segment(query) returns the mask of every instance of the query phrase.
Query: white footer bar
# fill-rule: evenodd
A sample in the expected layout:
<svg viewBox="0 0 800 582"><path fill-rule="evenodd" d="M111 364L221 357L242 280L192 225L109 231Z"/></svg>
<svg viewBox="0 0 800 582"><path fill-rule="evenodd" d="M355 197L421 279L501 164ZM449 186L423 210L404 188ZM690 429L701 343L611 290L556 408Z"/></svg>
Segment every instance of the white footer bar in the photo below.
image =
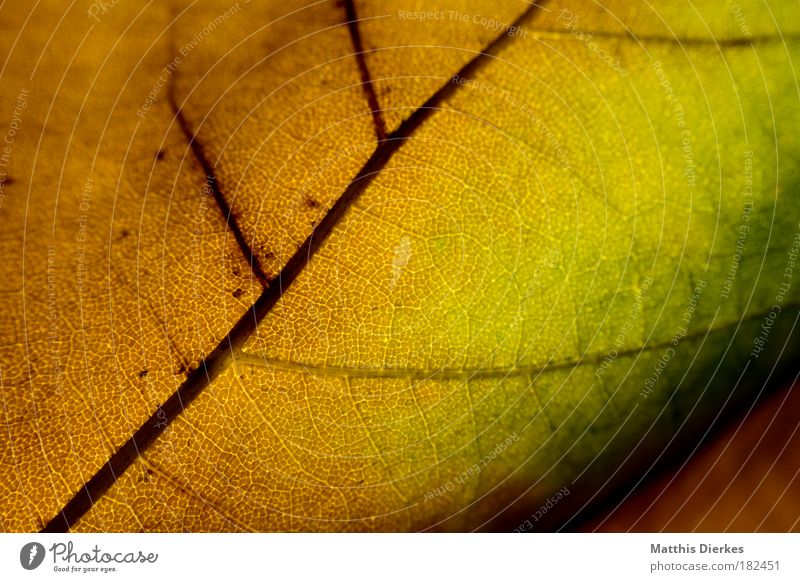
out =
<svg viewBox="0 0 800 582"><path fill-rule="evenodd" d="M789 534L363 534L0 534L0 580L164 580L196 575L201 580L217 580L224 576L231 582L242 579L279 580L417 581L438 580L605 580L623 581L712 580L800 580L800 536Z"/></svg>

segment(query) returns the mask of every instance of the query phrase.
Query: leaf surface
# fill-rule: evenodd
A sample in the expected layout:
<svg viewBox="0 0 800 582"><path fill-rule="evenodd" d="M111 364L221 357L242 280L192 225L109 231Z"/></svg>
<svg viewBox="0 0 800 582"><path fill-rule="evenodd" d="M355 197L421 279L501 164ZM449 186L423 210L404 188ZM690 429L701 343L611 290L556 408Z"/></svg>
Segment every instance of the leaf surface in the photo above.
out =
<svg viewBox="0 0 800 582"><path fill-rule="evenodd" d="M27 530L65 521L76 530L405 530L478 528L520 497L533 509L562 487L574 488L575 510L631 471L626 462L660 453L672 436L703 432L721 406L755 394L791 335L798 295L793 285L777 299L798 225L796 134L798 120L796 5L741 2L748 30L712 1L635 9L624 3L504 3L479 15L464 1L422 7L403 2L241 4L211 2L174 8L117 6L97 24L75 11L60 24L44 15L15 14L26 43L45 54L31 80L30 60L14 51L3 75L31 87L4 207L17 235L1 240L10 262L2 296L16 317L3 338L3 388L7 430L0 455L11 479L0 490L4 529ZM753 342L776 302L782 307L768 334L772 350L752 357ZM84 288L75 289L78 252L88 254ZM93 504L66 504L87 480ZM167 80L143 116L137 115L160 76ZM31 240L55 245L55 270L48 271L47 248ZM92 178L90 210L81 210L87 176ZM445 15L422 19L407 15L421 9ZM85 242L75 239L86 216Z"/></svg>

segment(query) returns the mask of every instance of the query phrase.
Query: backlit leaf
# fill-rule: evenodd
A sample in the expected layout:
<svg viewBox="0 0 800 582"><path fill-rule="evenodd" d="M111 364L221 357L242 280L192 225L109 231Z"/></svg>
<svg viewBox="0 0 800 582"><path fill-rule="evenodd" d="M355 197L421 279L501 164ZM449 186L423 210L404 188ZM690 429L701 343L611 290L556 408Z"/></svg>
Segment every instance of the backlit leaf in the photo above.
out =
<svg viewBox="0 0 800 582"><path fill-rule="evenodd" d="M696 442L722 411L752 400L796 349L797 286L793 268L800 243L797 152L798 88L794 66L800 22L797 3L674 1L655 7L612 0L542 2L388 1L234 3L217 0L200 3L84 5L67 11L4 7L2 114L15 124L3 181L0 369L4 410L0 522L5 530L64 529L79 531L386 530L513 528L520 506L525 518L557 494L562 511L577 512L628 480L639 478L672 449Z"/></svg>

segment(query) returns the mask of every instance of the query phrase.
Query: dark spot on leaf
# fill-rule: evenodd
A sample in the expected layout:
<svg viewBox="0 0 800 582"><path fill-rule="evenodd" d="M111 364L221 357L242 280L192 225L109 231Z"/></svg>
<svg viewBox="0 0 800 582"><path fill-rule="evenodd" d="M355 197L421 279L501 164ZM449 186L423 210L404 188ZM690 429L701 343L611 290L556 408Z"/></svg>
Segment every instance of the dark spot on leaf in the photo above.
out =
<svg viewBox="0 0 800 582"><path fill-rule="evenodd" d="M10 176L6 176L4 180L2 180L3 184L6 185L11 185L15 183L16 181L15 179Z"/></svg>
<svg viewBox="0 0 800 582"><path fill-rule="evenodd" d="M316 200L310 197L306 197L305 200L305 204L310 208L318 208L320 207L320 203Z"/></svg>
<svg viewBox="0 0 800 582"><path fill-rule="evenodd" d="M148 369L144 369L138 373L138 377L141 379L145 378L148 375L149 371Z"/></svg>
<svg viewBox="0 0 800 582"><path fill-rule="evenodd" d="M234 298L238 298L242 296L244 292L243 291L241 288L238 288L232 292L232 294Z"/></svg>
<svg viewBox="0 0 800 582"><path fill-rule="evenodd" d="M165 151L161 149L160 149L156 152L155 157L155 159L159 161L163 160L165 156Z"/></svg>
<svg viewBox="0 0 800 582"><path fill-rule="evenodd" d="M232 270L233 275L238 277L239 276L241 275L241 272L239 268L235 267Z"/></svg>

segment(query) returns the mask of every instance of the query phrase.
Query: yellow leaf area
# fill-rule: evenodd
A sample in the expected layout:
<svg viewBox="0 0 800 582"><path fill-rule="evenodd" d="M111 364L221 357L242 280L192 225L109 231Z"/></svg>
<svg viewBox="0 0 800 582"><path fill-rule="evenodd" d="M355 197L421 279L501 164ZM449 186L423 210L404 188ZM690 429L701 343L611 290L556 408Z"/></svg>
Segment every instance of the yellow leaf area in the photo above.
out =
<svg viewBox="0 0 800 582"><path fill-rule="evenodd" d="M702 434L725 405L753 397L796 346L797 286L792 273L798 247L798 87L795 70L800 7L790 2L669 2L658 7L618 1L485 2L289 2L219 2L130 5L3 9L2 120L17 120L3 183L0 361L3 431L0 437L0 528L30 532L60 519L75 531L366 531L491 529L507 507L521 505L530 514L565 486L571 492L562 505L575 512L613 490L616 480L641 477L675 434ZM87 491L91 502L69 506Z"/></svg>

